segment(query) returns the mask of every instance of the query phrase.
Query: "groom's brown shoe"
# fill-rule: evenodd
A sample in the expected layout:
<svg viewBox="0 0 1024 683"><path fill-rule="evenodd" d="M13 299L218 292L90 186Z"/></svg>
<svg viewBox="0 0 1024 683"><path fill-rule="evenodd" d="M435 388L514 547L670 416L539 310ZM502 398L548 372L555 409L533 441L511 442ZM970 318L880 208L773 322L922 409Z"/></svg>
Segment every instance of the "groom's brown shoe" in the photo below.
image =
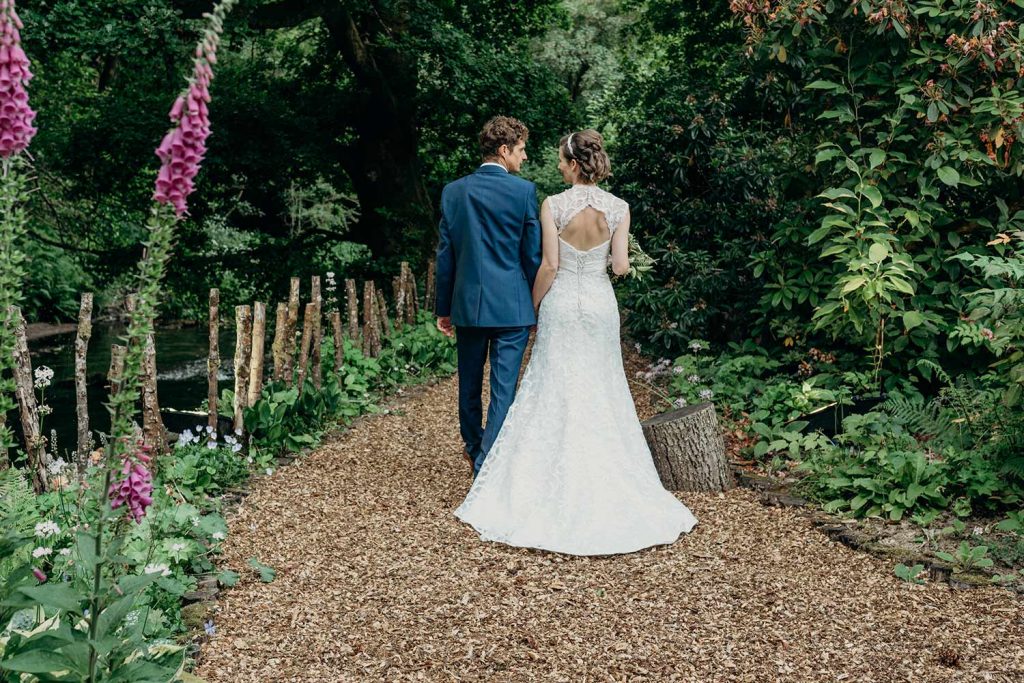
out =
<svg viewBox="0 0 1024 683"><path fill-rule="evenodd" d="M475 464L473 459L468 452L468 450L464 448L462 455L470 467L470 471L471 475L475 473Z"/></svg>

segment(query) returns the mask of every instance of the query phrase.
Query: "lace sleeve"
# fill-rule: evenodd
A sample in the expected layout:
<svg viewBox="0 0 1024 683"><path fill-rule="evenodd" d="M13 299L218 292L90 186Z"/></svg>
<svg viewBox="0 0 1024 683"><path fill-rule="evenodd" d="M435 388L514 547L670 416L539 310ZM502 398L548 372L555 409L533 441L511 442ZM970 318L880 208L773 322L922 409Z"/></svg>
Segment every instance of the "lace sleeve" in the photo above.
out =
<svg viewBox="0 0 1024 683"><path fill-rule="evenodd" d="M565 209L560 200L562 194L556 194L548 197L549 206L557 232L560 236L564 228L566 222L564 218Z"/></svg>
<svg viewBox="0 0 1024 683"><path fill-rule="evenodd" d="M617 197L613 197L606 215L610 233L614 234L615 231L624 219L629 207L628 203Z"/></svg>

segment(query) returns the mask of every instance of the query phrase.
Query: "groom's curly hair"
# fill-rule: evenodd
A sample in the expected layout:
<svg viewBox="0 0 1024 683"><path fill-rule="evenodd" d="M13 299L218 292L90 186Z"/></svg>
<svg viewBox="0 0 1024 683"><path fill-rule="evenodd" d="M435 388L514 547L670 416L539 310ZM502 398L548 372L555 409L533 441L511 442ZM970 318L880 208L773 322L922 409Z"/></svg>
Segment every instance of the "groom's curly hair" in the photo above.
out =
<svg viewBox="0 0 1024 683"><path fill-rule="evenodd" d="M527 140L529 132L525 124L515 118L501 115L492 118L485 123L480 133L479 140L481 153L484 161L498 157L498 149L503 145L507 145L511 148L521 140Z"/></svg>

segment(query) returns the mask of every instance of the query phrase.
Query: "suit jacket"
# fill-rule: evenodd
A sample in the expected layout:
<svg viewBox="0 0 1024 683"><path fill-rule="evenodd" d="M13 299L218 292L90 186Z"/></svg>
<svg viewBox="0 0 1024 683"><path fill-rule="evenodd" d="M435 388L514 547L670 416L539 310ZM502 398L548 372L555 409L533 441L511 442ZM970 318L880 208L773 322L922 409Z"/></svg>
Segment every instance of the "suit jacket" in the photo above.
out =
<svg viewBox="0 0 1024 683"><path fill-rule="evenodd" d="M536 317L532 302L532 288L541 260L541 234L535 184L510 174L499 166L483 165L474 172L447 185L442 192L440 234L436 263L436 314L441 317L450 316L454 325L473 327L515 327L536 325Z"/></svg>

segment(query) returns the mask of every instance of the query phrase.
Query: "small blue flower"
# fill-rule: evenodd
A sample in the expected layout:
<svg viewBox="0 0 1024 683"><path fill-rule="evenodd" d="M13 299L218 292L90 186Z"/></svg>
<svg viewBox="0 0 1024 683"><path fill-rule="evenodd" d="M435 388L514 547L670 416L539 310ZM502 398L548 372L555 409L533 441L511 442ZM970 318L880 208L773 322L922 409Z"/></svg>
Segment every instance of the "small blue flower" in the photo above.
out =
<svg viewBox="0 0 1024 683"><path fill-rule="evenodd" d="M204 629L207 635L210 636L214 635L216 631L216 628L212 620L209 620L204 623Z"/></svg>

